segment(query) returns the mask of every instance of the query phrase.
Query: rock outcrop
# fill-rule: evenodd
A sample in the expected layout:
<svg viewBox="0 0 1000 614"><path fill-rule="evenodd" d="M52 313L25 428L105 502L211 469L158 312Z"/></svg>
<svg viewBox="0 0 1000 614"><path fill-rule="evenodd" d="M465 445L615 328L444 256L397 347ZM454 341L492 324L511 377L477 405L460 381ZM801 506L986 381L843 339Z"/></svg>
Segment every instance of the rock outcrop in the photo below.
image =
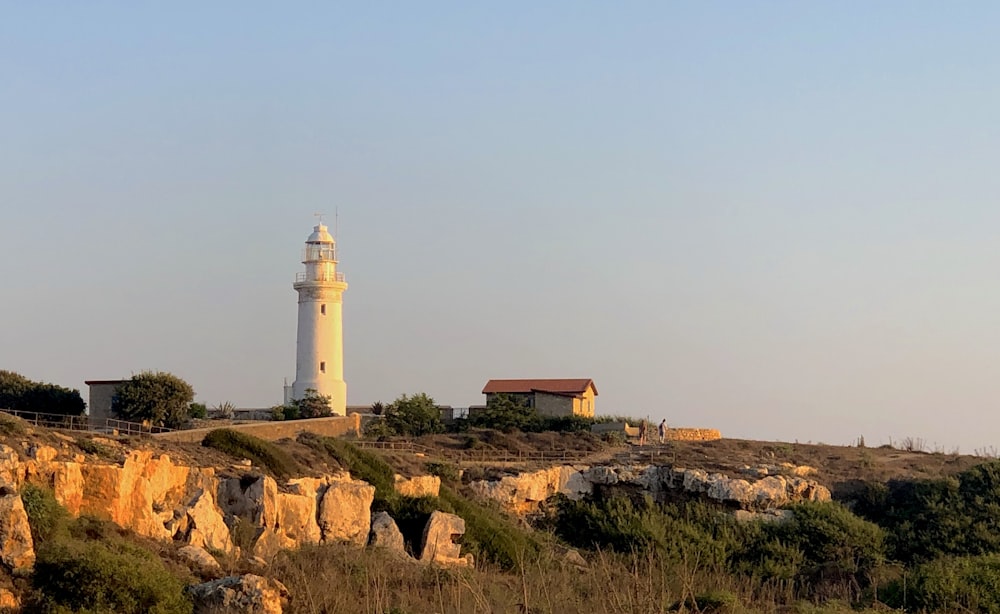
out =
<svg viewBox="0 0 1000 614"><path fill-rule="evenodd" d="M21 498L17 490L9 485L0 485L0 561L8 571L15 572L29 569L35 564L35 553L27 515Z"/></svg>
<svg viewBox="0 0 1000 614"><path fill-rule="evenodd" d="M189 545L178 549L178 555L192 567L199 567L211 571L221 571L222 568L219 562L206 550L197 546Z"/></svg>
<svg viewBox="0 0 1000 614"><path fill-rule="evenodd" d="M282 601L288 597L288 591L280 582L251 574L240 576L232 576L190 587L188 590L195 604L194 614L282 614Z"/></svg>
<svg viewBox="0 0 1000 614"><path fill-rule="evenodd" d="M371 522L371 533L369 543L372 547L382 548L391 553L407 556L405 545L404 537L395 522L387 512L383 511L374 515Z"/></svg>
<svg viewBox="0 0 1000 614"><path fill-rule="evenodd" d="M433 511L424 530L420 558L421 562L432 563L451 566L472 566L474 562L472 554L461 555L461 545L454 541L465 533L465 521L458 516L438 511Z"/></svg>
<svg viewBox="0 0 1000 614"><path fill-rule="evenodd" d="M398 494L411 497L439 496L441 481L440 477L432 475L415 476L410 478L406 478L398 474L394 475L394 488Z"/></svg>
<svg viewBox="0 0 1000 614"><path fill-rule="evenodd" d="M370 530L370 510L375 488L344 473L318 478L297 478L279 486L273 478L249 472L239 477L220 477L212 467L191 467L174 462L168 455L142 450L127 452L121 465L60 459L59 451L51 446L26 445L24 457L10 446L0 444L0 484L0 513L10 526L0 523L0 560L10 567L30 566L34 558L24 507L17 493L25 482L52 488L56 499L73 515L88 514L107 519L146 537L177 541L201 548L230 552L235 548L233 530L238 524L249 536L257 554L268 559L280 550L320 542L351 542L364 547Z"/></svg>
<svg viewBox="0 0 1000 614"><path fill-rule="evenodd" d="M753 481L695 469L686 469L663 466L637 466L610 465L606 466L565 466L472 482L469 486L477 495L498 501L505 509L523 515L536 511L541 503L556 494L562 494L574 500L592 492L595 486L628 488L642 490L658 501L664 501L678 494L699 497L753 511L772 509L788 503L804 501L828 501L831 497L830 490L817 482L796 476L795 473L808 473L807 468L789 471L792 475L770 475Z"/></svg>

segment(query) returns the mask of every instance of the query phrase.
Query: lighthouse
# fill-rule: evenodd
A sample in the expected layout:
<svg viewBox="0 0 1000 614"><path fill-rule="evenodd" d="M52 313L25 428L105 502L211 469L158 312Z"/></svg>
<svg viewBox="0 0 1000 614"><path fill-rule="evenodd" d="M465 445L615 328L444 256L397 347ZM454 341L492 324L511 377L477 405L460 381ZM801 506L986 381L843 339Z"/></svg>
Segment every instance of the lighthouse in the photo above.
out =
<svg viewBox="0 0 1000 614"><path fill-rule="evenodd" d="M310 390L321 396L329 396L331 409L334 415L346 415L346 384L343 373L342 295L348 286L342 273L337 271L336 245L326 226L320 221L306 241L302 261L306 270L297 274L293 286L298 294L296 377L290 392L291 399L303 399Z"/></svg>

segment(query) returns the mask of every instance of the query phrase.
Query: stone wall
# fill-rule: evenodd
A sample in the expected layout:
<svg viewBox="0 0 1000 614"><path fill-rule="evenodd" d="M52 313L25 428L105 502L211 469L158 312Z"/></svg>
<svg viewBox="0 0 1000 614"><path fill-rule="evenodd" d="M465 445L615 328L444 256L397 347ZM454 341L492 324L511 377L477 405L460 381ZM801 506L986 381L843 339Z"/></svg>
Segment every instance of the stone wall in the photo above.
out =
<svg viewBox="0 0 1000 614"><path fill-rule="evenodd" d="M361 418L359 414L287 421L270 421L248 424L227 425L223 427L202 428L154 434L154 438L171 441L194 443L200 442L207 433L218 428L227 428L248 434L263 439L271 441L287 438L293 439L303 432L308 432L323 436L336 437L352 434L359 435Z"/></svg>
<svg viewBox="0 0 1000 614"><path fill-rule="evenodd" d="M667 439L675 441L712 441L722 439L721 432L716 429L686 428L669 428L667 431ZM652 440L656 435L655 427L654 425L650 439Z"/></svg>

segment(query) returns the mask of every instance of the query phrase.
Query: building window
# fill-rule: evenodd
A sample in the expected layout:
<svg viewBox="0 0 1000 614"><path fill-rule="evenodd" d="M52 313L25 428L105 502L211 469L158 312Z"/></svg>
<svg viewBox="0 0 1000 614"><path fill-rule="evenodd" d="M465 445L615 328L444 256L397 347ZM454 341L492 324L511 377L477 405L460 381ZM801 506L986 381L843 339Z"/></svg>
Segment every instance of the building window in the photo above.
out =
<svg viewBox="0 0 1000 614"><path fill-rule="evenodd" d="M322 315L326 315L326 306L327 305L323 304L321 306L321 313Z"/></svg>
<svg viewBox="0 0 1000 614"><path fill-rule="evenodd" d="M320 371L323 373L327 372L326 371L325 366L325 362L320 362Z"/></svg>

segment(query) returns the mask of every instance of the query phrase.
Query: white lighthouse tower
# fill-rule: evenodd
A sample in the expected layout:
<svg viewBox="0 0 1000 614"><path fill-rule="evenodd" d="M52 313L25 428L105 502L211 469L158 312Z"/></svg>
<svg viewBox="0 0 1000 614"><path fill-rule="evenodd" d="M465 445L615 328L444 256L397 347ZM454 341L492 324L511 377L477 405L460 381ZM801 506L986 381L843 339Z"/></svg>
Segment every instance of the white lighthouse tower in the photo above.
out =
<svg viewBox="0 0 1000 614"><path fill-rule="evenodd" d="M292 399L303 399L309 390L331 398L330 405L334 415L346 415L346 384L343 375L342 295L348 286L342 273L337 272L336 245L326 226L320 222L306 241L302 262L305 266L305 271L297 274L293 288L298 292L298 306L296 376L290 395Z"/></svg>

